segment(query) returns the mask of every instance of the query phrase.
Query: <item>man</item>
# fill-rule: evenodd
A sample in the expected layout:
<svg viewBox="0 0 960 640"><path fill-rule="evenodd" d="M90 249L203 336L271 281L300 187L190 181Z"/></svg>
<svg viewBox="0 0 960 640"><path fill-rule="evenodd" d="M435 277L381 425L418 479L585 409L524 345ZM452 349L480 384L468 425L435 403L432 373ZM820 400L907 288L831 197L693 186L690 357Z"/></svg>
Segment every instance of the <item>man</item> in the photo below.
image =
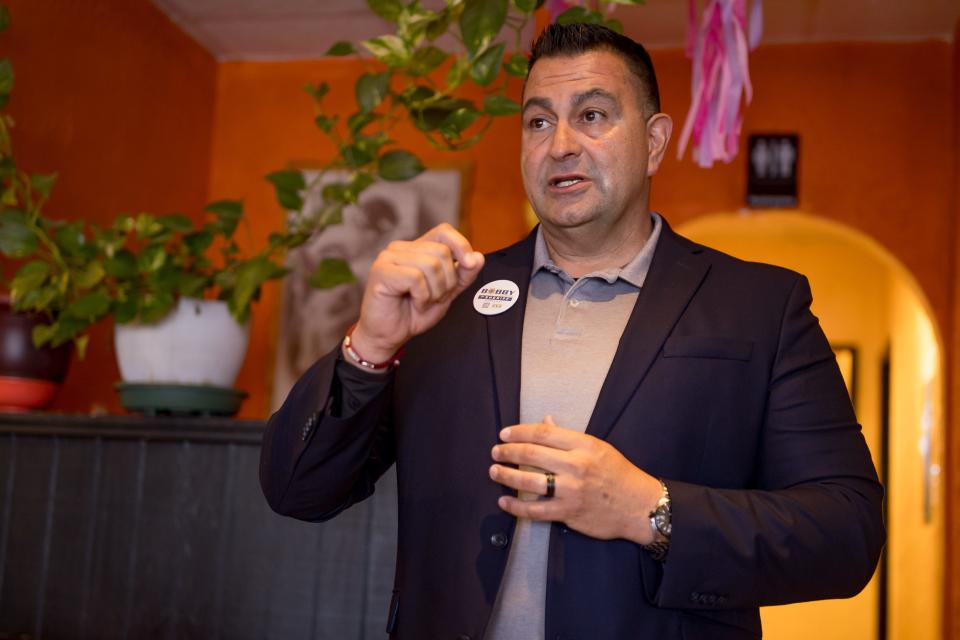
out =
<svg viewBox="0 0 960 640"><path fill-rule="evenodd" d="M400 638L585 639L662 638L755 638L761 635L757 606L854 595L870 580L883 542L882 491L829 346L809 308L810 291L804 277L776 267L745 263L685 240L648 209L650 178L657 172L671 134L671 119L660 112L656 78L643 47L600 26L554 25L535 44L523 96L521 165L526 191L542 224L526 241L484 257L450 226L438 227L416 241L392 243L373 264L357 325L339 348L307 371L269 425L262 456L261 479L269 504L281 514L322 521L371 494L375 480L393 463L398 463L399 537L397 577L387 630Z"/></svg>

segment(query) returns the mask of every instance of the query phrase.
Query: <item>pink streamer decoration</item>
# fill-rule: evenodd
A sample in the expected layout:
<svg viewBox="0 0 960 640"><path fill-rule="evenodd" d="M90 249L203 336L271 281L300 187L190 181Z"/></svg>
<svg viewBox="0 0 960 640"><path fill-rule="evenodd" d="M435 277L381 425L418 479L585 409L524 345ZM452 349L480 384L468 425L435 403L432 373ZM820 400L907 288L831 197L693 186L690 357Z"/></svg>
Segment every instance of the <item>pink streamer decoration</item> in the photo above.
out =
<svg viewBox="0 0 960 640"><path fill-rule="evenodd" d="M698 29L696 18L696 1L689 0L688 15L687 54L693 61L691 103L679 141L678 158L682 158L692 135L694 146L692 155L699 167L710 168L717 159L728 163L737 155L742 122L740 109L741 95L749 105L752 98L752 87L749 74L748 51L756 47L762 34L762 11L761 0L753 0L748 26L746 12L746 0L708 0Z"/></svg>

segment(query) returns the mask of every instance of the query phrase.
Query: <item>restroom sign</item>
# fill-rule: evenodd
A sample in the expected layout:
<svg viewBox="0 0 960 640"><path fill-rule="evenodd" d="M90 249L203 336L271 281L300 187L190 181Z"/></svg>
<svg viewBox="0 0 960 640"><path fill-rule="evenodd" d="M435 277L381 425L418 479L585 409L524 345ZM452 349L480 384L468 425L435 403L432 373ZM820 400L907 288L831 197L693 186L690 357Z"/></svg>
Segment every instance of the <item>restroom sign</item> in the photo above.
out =
<svg viewBox="0 0 960 640"><path fill-rule="evenodd" d="M747 159L748 167L747 204L751 207L797 207L797 169L799 162L799 139L797 134L755 134L749 136Z"/></svg>

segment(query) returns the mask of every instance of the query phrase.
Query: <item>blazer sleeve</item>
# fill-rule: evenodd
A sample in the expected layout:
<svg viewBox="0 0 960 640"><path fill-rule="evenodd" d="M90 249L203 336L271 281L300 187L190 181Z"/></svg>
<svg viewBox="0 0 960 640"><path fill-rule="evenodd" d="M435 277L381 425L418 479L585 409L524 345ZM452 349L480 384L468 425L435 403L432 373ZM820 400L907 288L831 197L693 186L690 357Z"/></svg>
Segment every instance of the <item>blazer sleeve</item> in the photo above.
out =
<svg viewBox="0 0 960 640"><path fill-rule="evenodd" d="M375 482L395 461L395 447L389 412L393 383L392 378L369 400L344 417L339 416L341 384L337 374L339 346L315 363L295 384L280 409L270 417L263 439L260 462L261 488L271 508L278 513L307 521L323 521L333 517L348 507L372 495Z"/></svg>
<svg viewBox="0 0 960 640"><path fill-rule="evenodd" d="M651 596L659 606L692 609L732 609L856 595L872 577L885 537L882 515L883 492L829 344L809 307L812 298L806 278L798 277L783 312L777 351L771 374L754 484L750 489L724 489L666 480L672 501L672 532L670 552L664 565L644 558L643 574Z"/></svg>

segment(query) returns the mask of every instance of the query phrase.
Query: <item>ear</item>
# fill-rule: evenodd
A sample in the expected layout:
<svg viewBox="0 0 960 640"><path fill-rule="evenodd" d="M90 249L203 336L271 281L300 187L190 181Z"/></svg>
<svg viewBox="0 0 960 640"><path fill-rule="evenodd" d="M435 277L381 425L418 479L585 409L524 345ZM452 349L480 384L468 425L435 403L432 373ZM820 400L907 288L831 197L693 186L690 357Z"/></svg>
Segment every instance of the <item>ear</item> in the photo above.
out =
<svg viewBox="0 0 960 640"><path fill-rule="evenodd" d="M647 174L648 177L656 174L664 156L670 138L672 133L673 124L670 116L664 113L657 113L650 117L647 123L648 151Z"/></svg>

